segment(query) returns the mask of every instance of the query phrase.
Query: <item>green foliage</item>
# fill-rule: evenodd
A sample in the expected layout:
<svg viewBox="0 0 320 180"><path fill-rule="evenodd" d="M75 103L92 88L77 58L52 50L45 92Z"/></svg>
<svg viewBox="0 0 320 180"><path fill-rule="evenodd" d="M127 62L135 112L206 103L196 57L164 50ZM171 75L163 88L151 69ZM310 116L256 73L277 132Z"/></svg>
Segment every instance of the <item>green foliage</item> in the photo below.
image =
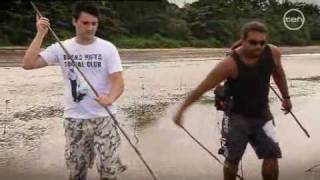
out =
<svg viewBox="0 0 320 180"><path fill-rule="evenodd" d="M169 20L168 18L167 24L160 30L162 30L162 34L168 37L178 39L186 39L191 36L191 32L186 21L182 19L176 18L170 18Z"/></svg>
<svg viewBox="0 0 320 180"><path fill-rule="evenodd" d="M269 29L269 41L274 44L279 45L308 45L320 42L320 9L317 5L287 1L282 4L275 0L200 0L181 8L174 4L170 4L167 0L153 1L115 1L101 0L97 2L103 15L100 21L97 36L110 40L120 47L129 48L155 48L160 47L171 48L191 46L192 47L227 47L240 38L240 30L242 25L247 22L253 20L258 20L266 23ZM32 40L36 32L35 23L35 14L31 6L28 1L17 0L15 1L4 1L0 3L0 45L28 45ZM71 8L73 1L34 1L42 13L50 19L52 27L61 39L65 39L74 36L74 29L72 25ZM304 27L298 31L291 31L285 28L282 21L282 16L290 8L297 8L304 12L306 19ZM44 43L49 44L55 41L50 35Z"/></svg>

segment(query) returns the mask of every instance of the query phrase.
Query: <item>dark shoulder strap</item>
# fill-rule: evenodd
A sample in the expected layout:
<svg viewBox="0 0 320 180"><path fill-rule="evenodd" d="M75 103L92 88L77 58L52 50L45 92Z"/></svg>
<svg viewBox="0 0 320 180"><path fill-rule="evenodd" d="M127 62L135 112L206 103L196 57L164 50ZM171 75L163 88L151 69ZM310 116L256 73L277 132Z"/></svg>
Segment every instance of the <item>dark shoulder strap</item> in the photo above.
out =
<svg viewBox="0 0 320 180"><path fill-rule="evenodd" d="M268 45L266 45L263 55L263 56L262 58L267 60L266 64L267 62L272 68L276 65L275 64L273 56L271 47Z"/></svg>
<svg viewBox="0 0 320 180"><path fill-rule="evenodd" d="M269 58L271 56L272 58L272 51L269 45L266 45L265 50L265 56L266 54Z"/></svg>
<svg viewBox="0 0 320 180"><path fill-rule="evenodd" d="M239 67L245 64L241 61L240 56L234 49L231 53L231 57L233 58L237 65Z"/></svg>
<svg viewBox="0 0 320 180"><path fill-rule="evenodd" d="M241 60L239 55L238 52L237 52L234 50L233 49L230 53L230 55L235 63L236 63L236 67L238 71L238 76L240 73L241 69L243 69L244 64ZM228 77L227 82L229 83L233 82L236 78L235 79L230 77Z"/></svg>

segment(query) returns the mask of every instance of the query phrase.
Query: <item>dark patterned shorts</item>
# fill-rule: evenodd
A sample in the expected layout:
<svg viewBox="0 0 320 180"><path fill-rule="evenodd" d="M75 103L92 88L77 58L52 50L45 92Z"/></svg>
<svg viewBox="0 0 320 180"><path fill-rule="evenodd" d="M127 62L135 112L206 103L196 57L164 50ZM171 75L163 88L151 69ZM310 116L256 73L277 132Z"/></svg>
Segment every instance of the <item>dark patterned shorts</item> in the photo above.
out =
<svg viewBox="0 0 320 180"><path fill-rule="evenodd" d="M266 121L266 120L258 118L248 118L244 116L237 114L233 114L228 121L228 129L226 135L226 148L224 154L228 162L236 164L240 161L245 151L247 144L250 143L257 155L259 159L276 159L281 158L281 151L276 135L275 128L271 120Z"/></svg>

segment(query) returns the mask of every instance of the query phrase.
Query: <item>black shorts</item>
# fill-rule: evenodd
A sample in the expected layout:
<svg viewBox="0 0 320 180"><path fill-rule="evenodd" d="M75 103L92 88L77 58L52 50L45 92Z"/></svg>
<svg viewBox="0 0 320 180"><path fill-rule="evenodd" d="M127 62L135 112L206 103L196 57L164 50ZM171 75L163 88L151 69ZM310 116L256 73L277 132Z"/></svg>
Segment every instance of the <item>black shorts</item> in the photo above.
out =
<svg viewBox="0 0 320 180"><path fill-rule="evenodd" d="M231 163L238 164L242 157L245 151L247 144L250 143L257 155L259 159L274 159L281 158L281 152L278 141L275 136L275 129L272 120L266 120L259 118L248 118L244 116L237 114L232 114L229 119L227 119L227 127L227 131L225 135L226 141L226 145L225 152L226 161Z"/></svg>

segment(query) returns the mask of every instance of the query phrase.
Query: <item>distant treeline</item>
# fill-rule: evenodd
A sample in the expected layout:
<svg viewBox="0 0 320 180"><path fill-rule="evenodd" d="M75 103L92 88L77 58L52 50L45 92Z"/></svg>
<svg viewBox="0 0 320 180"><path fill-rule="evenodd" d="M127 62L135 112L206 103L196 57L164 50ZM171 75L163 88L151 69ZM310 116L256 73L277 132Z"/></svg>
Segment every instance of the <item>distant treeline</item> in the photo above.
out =
<svg viewBox="0 0 320 180"><path fill-rule="evenodd" d="M124 48L146 48L169 47L223 47L228 46L239 38L242 25L251 20L258 20L267 24L269 29L270 42L279 45L288 45L293 46L320 44L320 7L314 4L296 3L288 1L280 3L276 0L200 0L191 4L188 4L182 8L165 0L153 1L114 1L102 0L97 2L101 9L102 15L97 36L110 40L118 46ZM35 14L29 2L20 0L21 1L4 1L0 2L0 46L23 45L28 45L32 40L36 32L35 23ZM74 36L74 29L71 23L71 7L74 1L34 1L42 13L50 19L52 27L61 39L68 38ZM296 8L302 11L306 19L304 26L299 31L290 31L284 25L282 19L285 12L292 8ZM49 35L46 44L50 43L55 40Z"/></svg>

